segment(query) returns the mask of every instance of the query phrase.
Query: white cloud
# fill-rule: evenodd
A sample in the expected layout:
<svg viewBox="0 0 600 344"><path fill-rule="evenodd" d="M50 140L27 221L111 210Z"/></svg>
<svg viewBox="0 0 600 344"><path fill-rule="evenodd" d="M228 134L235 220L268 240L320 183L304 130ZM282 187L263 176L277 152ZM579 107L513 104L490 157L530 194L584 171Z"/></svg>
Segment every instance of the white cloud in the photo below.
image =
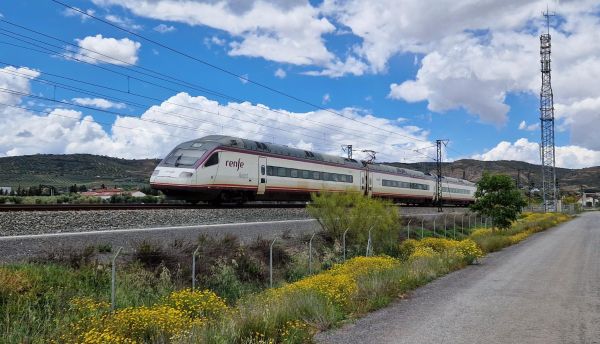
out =
<svg viewBox="0 0 600 344"><path fill-rule="evenodd" d="M474 155L473 158L487 161L494 160L514 160L525 161L534 164L540 164L540 149L538 143L532 142L525 138L521 138L513 143L507 141L503 141L493 148L484 153ZM566 146L556 146L556 166L567 168L580 168L600 165L600 151L588 149L580 146L572 145Z"/></svg>
<svg viewBox="0 0 600 344"><path fill-rule="evenodd" d="M329 93L325 93L322 98L322 104L326 104L330 102L331 101L331 97Z"/></svg>
<svg viewBox="0 0 600 344"><path fill-rule="evenodd" d="M427 101L429 110L440 112L461 108L478 117L481 121L501 125L506 123L509 107L505 101L507 94L524 92L533 95L539 94L540 82L539 63L539 30L542 26L539 10L546 5L540 1L528 1L482 2L470 5L459 1L442 8L448 20L440 20L441 11L424 11L420 14L411 12L411 6L405 8L407 20L404 34L398 35L401 52L414 52L424 54L415 79L391 84L389 97L410 102ZM556 4L556 10L561 16L559 29L552 32L553 54L553 86L557 109L565 108L586 98L598 97L595 85L600 77L600 47L595 43L600 26L600 21L592 9L600 7L597 2L581 1ZM478 15L466 16L466 14L477 10ZM557 119L563 115L557 110ZM392 28L386 25L381 26L387 30ZM494 20L486 20L490 16L494 16ZM401 25L402 19L396 24Z"/></svg>
<svg viewBox="0 0 600 344"><path fill-rule="evenodd" d="M177 29L173 26L170 26L162 23L153 28L155 29L154 30L160 33L166 33L175 31Z"/></svg>
<svg viewBox="0 0 600 344"><path fill-rule="evenodd" d="M564 125L570 128L571 142L595 150L600 150L600 143L598 131L600 120L600 96L595 98L585 98L568 105L560 104L556 104L556 113L558 118L564 120Z"/></svg>
<svg viewBox="0 0 600 344"><path fill-rule="evenodd" d="M3 134L0 138L0 156L43 153L88 153L130 158L163 157L177 144L186 140L212 134L223 134L312 149L322 152L337 155L341 153L339 146L340 142L352 144L363 149L372 149L378 152L379 161L396 161L406 158L414 158L413 149L428 147L430 143L417 140L427 140L428 132L414 126L400 126L401 122L377 117L363 110L350 108L339 110L347 119L322 110L303 113L290 112L282 109L271 111L265 106L246 102L222 104L201 96L194 97L186 93L180 93L143 112L141 118L118 116L109 129L105 129L85 114L86 110L53 109L50 115L38 115L15 107L0 106L0 125L3 129ZM390 135L381 131L369 130L350 119L373 125L399 135ZM25 92L29 87L26 81L18 86ZM12 100L13 104L21 102L18 97ZM268 127L260 124L269 123Z"/></svg>
<svg viewBox="0 0 600 344"><path fill-rule="evenodd" d="M31 78L37 78L40 74L38 71L27 68L16 68L12 66L8 66L0 69L0 88L22 93L30 93L31 88L29 79L22 76L25 75ZM15 105L21 103L21 97L18 95L8 93L3 90L0 90L0 103Z"/></svg>
<svg viewBox="0 0 600 344"><path fill-rule="evenodd" d="M321 16L319 10L306 1L269 2L265 1L216 1L212 2L163 0L93 0L98 6L115 5L125 7L138 16L193 25L202 25L225 31L237 40L230 44L229 54L233 56L246 56L259 57L274 61L302 65L321 65L333 59L333 54L327 50L322 35L333 32L335 28L327 19Z"/></svg>
<svg viewBox="0 0 600 344"><path fill-rule="evenodd" d="M541 124L537 123L530 124L528 125L525 120L521 121L518 127L519 130L532 131L534 131L539 130Z"/></svg>
<svg viewBox="0 0 600 344"><path fill-rule="evenodd" d="M213 46L220 46L220 47L224 46L227 42L225 39L217 37L218 36L212 36L210 37L205 37L203 41L205 46L210 49Z"/></svg>
<svg viewBox="0 0 600 344"><path fill-rule="evenodd" d="M143 26L136 23L131 19L126 17L120 17L116 15L110 14L109 14L105 16L106 20L114 24L132 31L138 31L143 29Z"/></svg>
<svg viewBox="0 0 600 344"><path fill-rule="evenodd" d="M78 39L77 41L80 48L78 54L74 55L77 58L90 63L109 63L119 65L136 64L138 60L138 53L141 46L141 43L125 38L119 39L103 37L100 33L95 36L88 36L82 39Z"/></svg>
<svg viewBox="0 0 600 344"><path fill-rule="evenodd" d="M282 79L286 77L287 75L286 71L281 68L279 68L274 72L275 77Z"/></svg>
<svg viewBox="0 0 600 344"><path fill-rule="evenodd" d="M73 98L72 101L80 105L96 107L102 109L108 109L112 108L117 109L122 109L126 107L126 105L122 103L118 102L114 102L101 98Z"/></svg>

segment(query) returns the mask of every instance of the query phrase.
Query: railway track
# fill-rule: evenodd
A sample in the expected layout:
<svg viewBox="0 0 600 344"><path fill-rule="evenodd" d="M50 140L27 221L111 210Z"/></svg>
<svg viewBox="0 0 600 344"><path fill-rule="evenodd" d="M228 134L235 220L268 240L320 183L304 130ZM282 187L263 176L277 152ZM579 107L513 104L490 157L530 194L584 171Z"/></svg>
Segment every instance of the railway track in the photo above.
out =
<svg viewBox="0 0 600 344"><path fill-rule="evenodd" d="M25 205L21 204L0 205L0 212L23 211L81 211L104 210L140 210L163 209L225 209L248 208L252 209L271 208L304 208L306 203L286 203L282 204L266 203L251 203L242 205L230 204L232 205L225 204L220 206L202 205L178 204L53 204L49 205L29 204Z"/></svg>

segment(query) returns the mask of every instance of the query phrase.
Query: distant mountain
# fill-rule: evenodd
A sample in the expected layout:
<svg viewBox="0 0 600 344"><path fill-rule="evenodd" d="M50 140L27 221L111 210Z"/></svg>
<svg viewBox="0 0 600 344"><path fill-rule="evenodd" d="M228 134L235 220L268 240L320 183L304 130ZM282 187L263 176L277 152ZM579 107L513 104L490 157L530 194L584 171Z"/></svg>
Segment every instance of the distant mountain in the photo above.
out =
<svg viewBox="0 0 600 344"><path fill-rule="evenodd" d="M448 176L466 179L475 182L479 180L484 172L508 174L516 180L520 174L520 186L525 187L532 185L537 188L541 188L542 183L541 176L541 166L519 161L510 161L506 160L496 161L483 161L468 159L464 159L448 163L443 163L442 174ZM587 192L600 191L600 166L587 168L577 169L556 168L558 185L562 191L579 192L581 185ZM423 163L413 163L409 164L401 163L387 163L392 165L427 172L435 173L436 169L436 162L427 162Z"/></svg>
<svg viewBox="0 0 600 344"><path fill-rule="evenodd" d="M103 183L107 186L134 187L148 184L151 173L160 160L154 159L131 160L87 154L51 155L41 154L35 155L8 157L0 158L0 186L24 187L42 184L58 187L66 187L74 184L90 186L99 186Z"/></svg>
<svg viewBox="0 0 600 344"><path fill-rule="evenodd" d="M153 170L160 160L154 159L131 160L86 154L73 154L69 155L35 155L0 158L0 186L24 187L41 184L59 187L66 187L73 184L84 184L89 187L104 184L108 186L132 187L146 185ZM532 181L535 187L541 187L540 166L518 161L482 161L466 159L443 164L443 175L467 179L475 182L480 179L484 171L507 174L516 179L520 169L520 183L522 187L528 187ZM588 191L600 191L600 166L581 169L573 169L557 168L557 177L561 190L575 192L580 191L580 184ZM386 163L393 165L428 172L435 172L435 163L431 162L406 164L402 163Z"/></svg>

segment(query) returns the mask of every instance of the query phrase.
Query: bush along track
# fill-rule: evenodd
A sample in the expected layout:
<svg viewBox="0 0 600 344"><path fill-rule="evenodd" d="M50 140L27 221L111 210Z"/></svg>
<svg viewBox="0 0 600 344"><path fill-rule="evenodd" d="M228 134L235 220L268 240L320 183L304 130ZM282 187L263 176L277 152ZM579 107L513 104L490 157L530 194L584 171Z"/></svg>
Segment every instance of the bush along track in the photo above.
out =
<svg viewBox="0 0 600 344"><path fill-rule="evenodd" d="M46 312L40 315L50 319L43 324L53 327L51 319L59 316L53 309L62 309L60 316L69 324L54 332L53 338L34 338L28 342L86 343L310 343L315 333L334 327L385 306L402 295L438 277L471 264L486 253L520 242L530 235L568 220L568 216L560 214L523 214L508 230L476 229L461 240L429 237L419 240L405 240L392 249L386 247L381 251L396 252L395 256L355 257L321 272L275 288L248 294L235 302L221 298L209 290L193 291L186 289L172 292L171 287L161 287L162 276L151 276L136 272L144 280L156 279L159 283L131 289L145 292L125 292L130 305L111 312L108 304L99 299L107 300L106 295L90 286L104 285L106 281L89 282L98 279L107 279L106 275L90 270L66 273L57 267L26 264L19 266L0 267L0 309L6 316L1 335L10 342L20 342L18 333L32 330L18 327L36 325L28 311L40 307ZM141 283L138 279L132 278L129 284ZM66 301L64 309L55 305ZM41 282L42 277L53 280Z"/></svg>
<svg viewBox="0 0 600 344"><path fill-rule="evenodd" d="M370 257L355 257L324 272L275 289L268 290L245 300L237 306L230 316L218 322L208 322L194 328L191 335L182 342L197 343L310 343L315 332L324 330L373 310L383 307L399 296L440 276L464 267L487 253L521 241L531 234L544 230L569 219L565 214L525 214L505 231L483 229L475 230L469 238L460 241L438 238L426 238L422 240L405 240L399 247L400 257L394 258L388 256ZM488 245L494 241L502 242L507 245Z"/></svg>

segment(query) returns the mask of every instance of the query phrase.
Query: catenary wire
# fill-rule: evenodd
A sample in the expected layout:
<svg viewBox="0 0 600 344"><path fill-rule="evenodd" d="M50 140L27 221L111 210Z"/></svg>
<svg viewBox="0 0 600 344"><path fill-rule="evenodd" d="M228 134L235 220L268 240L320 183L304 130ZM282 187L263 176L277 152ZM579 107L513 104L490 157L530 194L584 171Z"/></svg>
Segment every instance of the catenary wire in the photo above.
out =
<svg viewBox="0 0 600 344"><path fill-rule="evenodd" d="M281 91L265 84L255 81L224 68L176 49L152 39L144 36L86 12L63 2L56 0L50 0L69 9L113 27L165 49L224 73L260 87L285 97L310 106L333 114L361 124L396 135L418 141L429 142L427 141L401 134L372 125L344 115L340 113L313 103L283 91Z"/></svg>
<svg viewBox="0 0 600 344"><path fill-rule="evenodd" d="M117 65L118 67L161 80L177 84L181 86L188 87L199 91L204 92L220 97L240 102L244 102L244 100L217 91L211 90L205 87L196 85L183 80L172 77L145 67L139 66L99 52L88 48L83 48L61 39L0 18L0 22L8 24L63 43L77 48L81 50L85 50L97 55L103 56L110 60L115 61L133 68L138 68L162 76L159 77L135 70L133 70ZM63 50L64 48L53 45L49 43L38 40L29 36L23 35L9 30L1 29L1 30L26 38ZM341 132L336 126L309 119L302 119L305 121L311 122L323 127L326 127L330 130L334 130ZM268 111L274 112L289 116L291 114L274 109L271 109L258 103L256 106ZM411 136L394 133L402 137L418 141L429 142ZM108 62L86 54L85 57L104 62ZM74 59L72 55L65 58ZM127 74L122 74L124 77L129 78ZM162 87L162 86L150 83L155 86ZM166 80L164 77L172 80ZM176 89L172 91L178 92ZM78 60L80 62L87 62ZM279 121L276 116L275 119ZM253 115L247 112L247 114ZM142 80L136 79L143 82ZM119 73L114 71L112 72ZM343 132L341 133L348 134Z"/></svg>

